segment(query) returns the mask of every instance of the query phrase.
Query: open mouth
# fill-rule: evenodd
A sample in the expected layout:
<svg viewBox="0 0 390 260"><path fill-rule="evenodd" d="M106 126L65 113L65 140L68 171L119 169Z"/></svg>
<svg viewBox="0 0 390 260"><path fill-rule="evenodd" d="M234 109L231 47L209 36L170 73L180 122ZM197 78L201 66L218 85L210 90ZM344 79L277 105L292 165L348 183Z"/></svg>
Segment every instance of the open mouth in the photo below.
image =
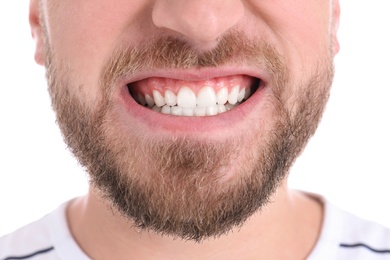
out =
<svg viewBox="0 0 390 260"><path fill-rule="evenodd" d="M188 81L165 78L149 78L134 82L127 85L129 92L134 100L139 104L160 113L178 116L214 116L228 111L245 102L258 89L261 84L261 80L256 78L245 75L235 75L231 76L214 78L203 81Z"/></svg>

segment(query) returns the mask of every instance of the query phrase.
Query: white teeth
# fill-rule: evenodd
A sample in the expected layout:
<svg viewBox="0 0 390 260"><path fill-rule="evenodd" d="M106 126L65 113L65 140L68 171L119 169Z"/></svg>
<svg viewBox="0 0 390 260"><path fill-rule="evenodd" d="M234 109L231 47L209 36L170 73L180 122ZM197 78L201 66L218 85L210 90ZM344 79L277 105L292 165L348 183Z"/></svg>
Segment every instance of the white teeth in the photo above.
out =
<svg viewBox="0 0 390 260"><path fill-rule="evenodd" d="M217 104L222 105L223 105L227 102L228 98L228 90L225 86L224 88L220 89L217 94L216 96L217 100Z"/></svg>
<svg viewBox="0 0 390 260"><path fill-rule="evenodd" d="M153 90L153 95L154 101L157 107L161 107L165 105L165 100L163 96L162 96L158 90Z"/></svg>
<svg viewBox="0 0 390 260"><path fill-rule="evenodd" d="M194 110L194 115L197 116L206 116L206 108L204 107L195 107Z"/></svg>
<svg viewBox="0 0 390 260"><path fill-rule="evenodd" d="M177 100L176 95L170 90L166 90L165 95L165 103L169 106L175 106L177 102Z"/></svg>
<svg viewBox="0 0 390 260"><path fill-rule="evenodd" d="M161 112L164 114L171 114L171 107L167 105L166 105L162 107Z"/></svg>
<svg viewBox="0 0 390 260"><path fill-rule="evenodd" d="M234 105L230 104L225 104L227 105L216 105L209 107L204 107L184 108L176 106L171 107L167 105L164 106L160 108L160 107L155 106L151 109L153 110L165 114L170 114L178 116L212 116L223 113L236 107L238 104Z"/></svg>
<svg viewBox="0 0 390 260"><path fill-rule="evenodd" d="M171 113L172 115L181 116L182 114L182 107L178 107L174 106L175 107L171 107Z"/></svg>
<svg viewBox="0 0 390 260"><path fill-rule="evenodd" d="M200 107L210 107L216 105L216 96L213 88L209 87L203 87L199 92L197 96L197 105Z"/></svg>
<svg viewBox="0 0 390 260"><path fill-rule="evenodd" d="M185 116L193 116L194 114L194 108L183 108L182 111L182 115Z"/></svg>
<svg viewBox="0 0 390 260"><path fill-rule="evenodd" d="M227 111L228 111L234 108L236 106L231 104L229 104L229 103L225 105Z"/></svg>
<svg viewBox="0 0 390 260"><path fill-rule="evenodd" d="M218 113L223 113L227 111L226 107L224 106L226 105L218 105Z"/></svg>
<svg viewBox="0 0 390 260"><path fill-rule="evenodd" d="M197 102L197 98L195 94L190 88L186 87L182 87L179 91L178 95L177 96L177 104L179 107L186 108L192 108L196 107Z"/></svg>
<svg viewBox="0 0 390 260"><path fill-rule="evenodd" d="M228 97L228 102L233 105L237 103L238 96L239 92L239 86L234 86L236 87L233 87Z"/></svg>
<svg viewBox="0 0 390 260"><path fill-rule="evenodd" d="M155 106L152 107L152 110L157 112L161 112L161 108L155 105Z"/></svg>
<svg viewBox="0 0 390 260"><path fill-rule="evenodd" d="M227 103L229 104L223 105L216 105L209 107L197 107L199 106L192 108L184 108L176 106L170 107L172 106L164 105L163 107L159 107L155 105L152 108L152 110L163 113L164 114L170 114L178 116L212 116L223 113L230 110L234 108L238 105L238 103L234 105Z"/></svg>
<svg viewBox="0 0 390 260"><path fill-rule="evenodd" d="M138 93L138 95L137 96L139 101L141 105L145 106L147 104L146 100L144 96Z"/></svg>
<svg viewBox="0 0 390 260"><path fill-rule="evenodd" d="M164 114L180 116L214 116L223 113L232 109L248 98L251 94L250 88L240 89L240 86L234 86L229 92L227 87L223 87L216 94L213 88L209 86L205 86L199 91L197 95L188 87L181 87L177 95L171 90L166 90L164 96L157 90L152 90L152 96L139 94L133 95L137 102L144 106L147 106L153 110Z"/></svg>
<svg viewBox="0 0 390 260"><path fill-rule="evenodd" d="M206 107L206 115L210 116L217 115L218 113L218 105L213 105L215 106Z"/></svg>
<svg viewBox="0 0 390 260"><path fill-rule="evenodd" d="M242 102L245 96L245 89L243 89L239 92L237 100L238 102Z"/></svg>
<svg viewBox="0 0 390 260"><path fill-rule="evenodd" d="M151 97L147 94L146 93L145 98L146 102L149 107L153 107L155 103L153 98Z"/></svg>

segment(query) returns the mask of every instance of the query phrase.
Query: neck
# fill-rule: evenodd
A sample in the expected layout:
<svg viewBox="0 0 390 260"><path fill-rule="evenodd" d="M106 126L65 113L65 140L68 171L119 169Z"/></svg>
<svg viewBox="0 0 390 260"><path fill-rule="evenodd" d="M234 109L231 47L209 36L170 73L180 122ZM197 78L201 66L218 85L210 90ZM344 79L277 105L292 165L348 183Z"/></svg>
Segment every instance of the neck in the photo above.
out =
<svg viewBox="0 0 390 260"><path fill-rule="evenodd" d="M185 241L166 236L162 236L146 231L141 231L131 227L131 222L112 210L106 202L99 197L92 188L86 196L74 200L70 205L67 212L70 229L76 241L84 252L93 259L233 259L302 259L306 258L314 246L319 235L322 221L322 207L321 203L299 192L288 190L286 185L282 185L274 195L270 204L247 220L241 228L232 230L229 234L216 238L211 238L200 243Z"/></svg>

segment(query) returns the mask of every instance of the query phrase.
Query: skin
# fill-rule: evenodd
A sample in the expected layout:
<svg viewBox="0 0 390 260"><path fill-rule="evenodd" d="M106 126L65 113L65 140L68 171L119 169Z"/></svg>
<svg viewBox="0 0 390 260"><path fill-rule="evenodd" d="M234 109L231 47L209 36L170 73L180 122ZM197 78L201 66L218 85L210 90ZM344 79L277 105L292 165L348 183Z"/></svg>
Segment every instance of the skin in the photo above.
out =
<svg viewBox="0 0 390 260"><path fill-rule="evenodd" d="M151 35L179 36L200 52L211 50L218 45L218 39L233 28L243 31L249 37L263 36L273 45L284 59L291 82L299 82L302 76L313 72L312 64L317 64L320 57L329 51L334 55L338 52L339 47L336 36L339 13L339 6L337 1L332 2L323 0L283 0L247 1L231 0L227 1L215 0L184 1L180 0L132 1L119 0L111 1L101 0L97 1L42 1L40 9L38 0L32 0L30 8L30 22L33 36L36 41L36 49L35 58L38 64L45 65L45 43L40 16L46 25L48 43L52 46L57 58L65 60L72 69L69 73L75 84L68 90L84 102L85 106L93 110L102 98L98 88L100 75L104 69L107 59L119 43L133 44L150 39ZM216 239L211 238L199 243L178 240L134 229L129 229L128 220L110 209L109 202L99 197L99 190L92 185L87 195L73 201L67 211L70 229L75 239L86 254L95 259L269 259L303 259L308 256L314 246L319 234L322 220L322 205L314 199L295 191L289 190L285 178L273 195L267 209L255 214L248 219L244 226ZM217 125L207 131L199 127L200 133L195 137L201 140L207 135L214 140L224 140L250 126L250 119L254 117L254 113L249 113L248 118L229 128ZM167 136L174 134L189 136L194 134L187 130L176 132L170 128L156 130L156 126L136 121L145 134ZM267 121L270 116L262 110L260 104L254 110ZM289 108L294 106L286 101ZM292 94L297 89L291 89Z"/></svg>

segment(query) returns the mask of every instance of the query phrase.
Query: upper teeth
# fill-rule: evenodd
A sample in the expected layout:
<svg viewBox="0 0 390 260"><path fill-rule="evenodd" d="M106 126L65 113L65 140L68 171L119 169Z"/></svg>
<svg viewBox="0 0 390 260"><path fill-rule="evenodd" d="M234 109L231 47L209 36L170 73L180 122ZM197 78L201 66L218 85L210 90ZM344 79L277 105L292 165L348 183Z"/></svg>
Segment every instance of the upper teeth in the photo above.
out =
<svg viewBox="0 0 390 260"><path fill-rule="evenodd" d="M156 90L152 90L152 96L146 94L145 96L141 94L133 95L136 101L141 104L149 107L156 111L166 114L189 116L199 116L214 115L225 112L235 107L241 102L249 97L251 93L249 87L240 89L240 86L236 85L229 92L227 87L220 88L216 94L212 87L208 86L203 87L196 95L190 88L185 86L180 88L177 95L170 90L166 90L163 94Z"/></svg>

